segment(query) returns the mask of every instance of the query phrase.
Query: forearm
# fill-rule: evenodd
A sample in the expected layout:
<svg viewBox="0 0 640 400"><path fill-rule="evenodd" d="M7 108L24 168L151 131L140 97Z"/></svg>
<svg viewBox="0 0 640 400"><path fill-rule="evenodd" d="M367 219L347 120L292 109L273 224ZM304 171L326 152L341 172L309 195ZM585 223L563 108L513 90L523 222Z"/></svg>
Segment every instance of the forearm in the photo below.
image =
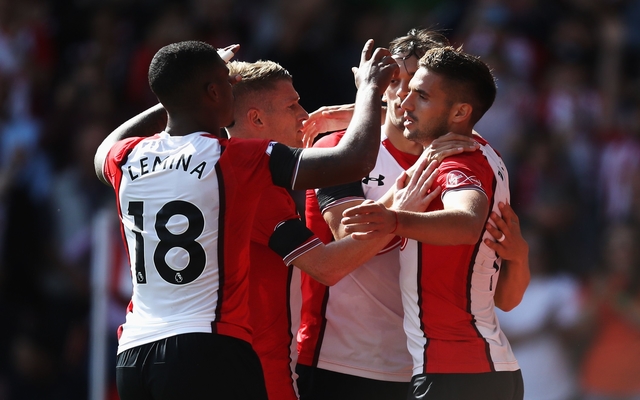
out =
<svg viewBox="0 0 640 400"><path fill-rule="evenodd" d="M308 148L304 150L294 188L299 189L323 187L352 182L360 179L368 173L375 165L380 141L380 127L381 99L377 88L371 85L358 91L355 105L354 116L344 136L336 147L330 148Z"/></svg>
<svg viewBox="0 0 640 400"><path fill-rule="evenodd" d="M97 149L94 160L95 172L99 179L106 183L102 174L102 169L105 157L113 145L119 141L131 137L150 136L161 131L165 128L167 120L167 114L161 104L157 104L141 113L128 120L119 126L106 137Z"/></svg>
<svg viewBox="0 0 640 400"><path fill-rule="evenodd" d="M324 246L318 246L311 251L299 257L293 261L294 265L304 271L317 281L328 286L332 286L367 261L374 257L394 236L392 235L387 235L374 240L364 242L354 240L348 237L330 243Z"/></svg>
<svg viewBox="0 0 640 400"><path fill-rule="evenodd" d="M495 305L503 311L509 311L516 307L521 301L530 281L530 271L527 257L522 261L503 261L497 286L495 291L494 298Z"/></svg>
<svg viewBox="0 0 640 400"><path fill-rule="evenodd" d="M166 127L167 119L167 114L161 103L154 106L131 118L122 124L109 134L103 142L109 144L109 147L118 141L130 137L150 136L161 131Z"/></svg>
<svg viewBox="0 0 640 400"><path fill-rule="evenodd" d="M445 246L469 244L475 244L479 240L483 224L472 212L461 210L443 210L427 212L415 212L399 210L397 212L398 223L395 233L399 236L416 240L425 243L434 245Z"/></svg>

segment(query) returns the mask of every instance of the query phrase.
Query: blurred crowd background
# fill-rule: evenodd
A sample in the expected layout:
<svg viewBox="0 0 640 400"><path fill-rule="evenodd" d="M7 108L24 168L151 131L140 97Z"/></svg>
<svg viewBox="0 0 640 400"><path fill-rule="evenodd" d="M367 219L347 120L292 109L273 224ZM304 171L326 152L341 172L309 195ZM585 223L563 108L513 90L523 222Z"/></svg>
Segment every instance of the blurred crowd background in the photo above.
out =
<svg viewBox="0 0 640 400"><path fill-rule="evenodd" d="M526 399L640 399L640 0L217 0L0 0L0 317L0 400L116 399L112 387L116 326L122 321L130 292L128 272L121 248L113 194L94 177L93 156L99 142L120 123L156 103L145 78L153 53L167 43L196 38L220 47L239 42L238 60L273 59L291 71L303 105L310 112L323 105L351 103L356 95L350 68L358 63L361 47L369 37L380 47L414 27L439 29L468 52L480 56L494 69L499 90L495 104L476 127L502 154L510 171L512 203L521 220L523 232L530 245L531 284L520 307L499 315L525 376Z"/></svg>

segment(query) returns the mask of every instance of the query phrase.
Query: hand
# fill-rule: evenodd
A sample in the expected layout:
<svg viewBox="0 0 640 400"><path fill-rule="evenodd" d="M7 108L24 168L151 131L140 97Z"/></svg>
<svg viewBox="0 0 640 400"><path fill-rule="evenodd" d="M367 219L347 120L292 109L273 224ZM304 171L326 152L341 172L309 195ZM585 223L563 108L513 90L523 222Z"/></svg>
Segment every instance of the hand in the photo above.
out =
<svg viewBox="0 0 640 400"><path fill-rule="evenodd" d="M382 48L377 48L373 51L374 41L369 39L363 48L361 55L360 65L355 73L356 87L361 88L366 85L370 85L375 88L379 95L382 96L394 75L399 69L397 62L393 59L388 49Z"/></svg>
<svg viewBox="0 0 640 400"><path fill-rule="evenodd" d="M404 171L396 181L394 197L392 209L419 212L425 211L433 199L437 197L441 192L441 187L439 186L429 192L437 176L438 172L437 166L439 161L433 160L427 165L427 159L422 159L418 164L413 174L409 179Z"/></svg>
<svg viewBox="0 0 640 400"><path fill-rule="evenodd" d="M518 217L515 213L510 205L500 202L498 206L502 214L502 218L495 212L490 213L490 218L494 225L488 222L486 228L496 241L488 239L484 239L484 243L493 250L504 260L522 262L528 258L529 248L528 244L522 236Z"/></svg>
<svg viewBox="0 0 640 400"><path fill-rule="evenodd" d="M466 151L470 152L479 149L479 144L471 137L450 132L445 135L433 140L431 144L425 149L423 155L429 161L436 160L440 162L445 158L452 155L459 154Z"/></svg>
<svg viewBox="0 0 640 400"><path fill-rule="evenodd" d="M378 237L393 233L397 227L397 216L395 211L387 209L383 204L375 202L371 200L366 200L360 205L346 209L343 213L343 217L341 221L345 228L345 232L351 235L352 238L358 240L380 238Z"/></svg>
<svg viewBox="0 0 640 400"><path fill-rule="evenodd" d="M354 108L354 104L345 104L347 105L329 106L324 106L315 111L310 114L308 119L303 124L303 141L304 147L311 147L317 135L327 132L331 132L346 129L350 122L353 115Z"/></svg>

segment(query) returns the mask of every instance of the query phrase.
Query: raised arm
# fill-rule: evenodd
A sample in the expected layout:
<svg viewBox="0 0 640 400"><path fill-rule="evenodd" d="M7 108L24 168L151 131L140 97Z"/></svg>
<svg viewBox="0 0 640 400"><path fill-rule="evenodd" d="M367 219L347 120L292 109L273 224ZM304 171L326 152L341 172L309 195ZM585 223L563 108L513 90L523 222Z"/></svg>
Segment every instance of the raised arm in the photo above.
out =
<svg viewBox="0 0 640 400"><path fill-rule="evenodd" d="M494 237L495 241L485 238L484 243L498 254L503 260L494 298L496 306L504 311L509 311L516 307L521 301L530 281L530 271L528 257L529 247L521 233L519 219L509 204L499 203L502 217L492 211L490 217L496 226L487 222L486 229Z"/></svg>
<svg viewBox="0 0 640 400"><path fill-rule="evenodd" d="M147 137L162 131L166 126L168 117L164 107L160 104L153 106L128 120L119 126L105 138L98 148L94 157L94 168L97 176L103 183L108 184L103 174L104 163L106 156L113 145L120 140L132 137ZM236 54L240 47L238 44L233 44L218 50L218 54L227 62Z"/></svg>
<svg viewBox="0 0 640 400"><path fill-rule="evenodd" d="M381 97L398 67L388 50L380 48L373 50L373 40L368 40L363 50L358 74L360 81L359 88L357 93L353 117L344 136L338 145L332 148L307 148L303 150L295 182L294 189L321 187L351 182L358 180L371 170L375 164L379 146L381 113Z"/></svg>
<svg viewBox="0 0 640 400"><path fill-rule="evenodd" d="M120 140L131 137L135 137L150 136L161 131L165 128L167 120L167 114L161 104L157 104L123 123L108 135L99 146L94 157L94 166L97 177L104 183L108 184L103 174L104 162L107 154L113 145Z"/></svg>

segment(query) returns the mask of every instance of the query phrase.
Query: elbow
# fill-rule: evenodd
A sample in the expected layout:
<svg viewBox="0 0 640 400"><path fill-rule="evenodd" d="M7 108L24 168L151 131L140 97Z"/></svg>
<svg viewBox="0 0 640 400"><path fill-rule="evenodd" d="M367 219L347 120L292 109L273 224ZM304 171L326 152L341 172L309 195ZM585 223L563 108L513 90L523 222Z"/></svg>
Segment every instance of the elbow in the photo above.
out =
<svg viewBox="0 0 640 400"><path fill-rule="evenodd" d="M514 309L517 305L518 304L496 304L496 307L505 312L508 312Z"/></svg>
<svg viewBox="0 0 640 400"><path fill-rule="evenodd" d="M324 273L316 273L311 275L313 279L322 284L326 286L333 286L341 280L342 276L336 275L338 274Z"/></svg>
<svg viewBox="0 0 640 400"><path fill-rule="evenodd" d="M522 295L518 296L514 295L509 297L497 298L495 300L495 304L501 311L508 312L514 309L519 305L522 300L523 296Z"/></svg>

